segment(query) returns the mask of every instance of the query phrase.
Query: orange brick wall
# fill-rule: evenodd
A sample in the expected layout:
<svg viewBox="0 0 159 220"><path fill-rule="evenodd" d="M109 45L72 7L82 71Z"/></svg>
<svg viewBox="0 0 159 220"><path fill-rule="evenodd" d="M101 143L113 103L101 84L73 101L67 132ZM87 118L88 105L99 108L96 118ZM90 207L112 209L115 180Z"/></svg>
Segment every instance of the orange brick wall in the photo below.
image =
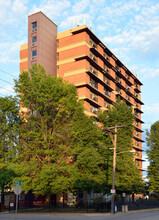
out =
<svg viewBox="0 0 159 220"><path fill-rule="evenodd" d="M69 36L59 39L59 47L63 47L71 44L76 43L83 40L87 40L89 42L90 37L89 36L86 32L83 32L78 34L70 36Z"/></svg>

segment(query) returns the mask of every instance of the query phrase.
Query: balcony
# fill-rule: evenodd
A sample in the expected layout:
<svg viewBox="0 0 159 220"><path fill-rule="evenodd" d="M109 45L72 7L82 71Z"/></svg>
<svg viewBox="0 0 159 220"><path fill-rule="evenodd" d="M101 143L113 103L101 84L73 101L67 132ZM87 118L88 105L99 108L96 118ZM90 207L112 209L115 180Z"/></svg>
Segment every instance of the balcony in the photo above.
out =
<svg viewBox="0 0 159 220"><path fill-rule="evenodd" d="M121 80L120 77L116 76L116 78L115 78L117 82L121 84Z"/></svg>
<svg viewBox="0 0 159 220"><path fill-rule="evenodd" d="M110 91L106 89L104 89L104 94L109 97L110 97Z"/></svg>
<svg viewBox="0 0 159 220"><path fill-rule="evenodd" d="M95 94L91 92L90 93L90 98L95 101L98 102L98 96Z"/></svg>
<svg viewBox="0 0 159 220"><path fill-rule="evenodd" d="M98 63L97 57L91 53L90 54L90 58L96 63Z"/></svg>
<svg viewBox="0 0 159 220"><path fill-rule="evenodd" d="M117 87L116 90L117 93L122 94L121 91L121 89Z"/></svg>
<svg viewBox="0 0 159 220"><path fill-rule="evenodd" d="M125 74L125 78L128 80L130 80L130 76L127 74Z"/></svg>
<svg viewBox="0 0 159 220"><path fill-rule="evenodd" d="M114 66L116 67L117 71L121 73L121 69L118 65Z"/></svg>
<svg viewBox="0 0 159 220"><path fill-rule="evenodd" d="M90 40L90 44L93 48L97 49L97 44L92 40Z"/></svg>
<svg viewBox="0 0 159 220"><path fill-rule="evenodd" d="M110 81L107 77L103 76L103 80L109 87L110 85Z"/></svg>
<svg viewBox="0 0 159 220"><path fill-rule="evenodd" d="M103 55L105 59L109 62L110 62L110 58L105 52Z"/></svg>
<svg viewBox="0 0 159 220"><path fill-rule="evenodd" d="M104 102L104 107L107 108L111 105L105 101Z"/></svg>
<svg viewBox="0 0 159 220"><path fill-rule="evenodd" d="M98 76L98 72L97 69L93 68L95 67L90 66L90 72L94 74L96 76Z"/></svg>
<svg viewBox="0 0 159 220"><path fill-rule="evenodd" d="M130 98L127 94L126 97L125 97L127 101L130 101Z"/></svg>
<svg viewBox="0 0 159 220"><path fill-rule="evenodd" d="M98 108L94 107L95 106L90 105L90 112L91 112L96 115L98 114Z"/></svg>
<svg viewBox="0 0 159 220"><path fill-rule="evenodd" d="M90 86L91 84L94 88L98 89L98 83L93 80L94 79L90 78Z"/></svg>

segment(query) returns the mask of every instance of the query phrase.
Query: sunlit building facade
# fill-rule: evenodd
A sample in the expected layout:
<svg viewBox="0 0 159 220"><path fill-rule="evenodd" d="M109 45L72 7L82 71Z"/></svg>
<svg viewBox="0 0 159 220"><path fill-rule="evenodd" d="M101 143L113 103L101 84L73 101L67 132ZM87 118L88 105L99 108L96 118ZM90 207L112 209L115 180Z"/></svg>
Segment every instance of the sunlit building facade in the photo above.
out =
<svg viewBox="0 0 159 220"><path fill-rule="evenodd" d="M143 103L141 100L141 86L142 84L136 76L111 52L100 40L86 25L78 26L69 30L57 34L57 25L53 22L41 12L39 12L28 16L28 44L21 45L20 56L20 71L26 70L34 64L39 64L43 65L47 73L53 76L61 77L76 86L78 93L79 99L84 101L85 112L87 115L97 117L98 109L107 110L109 106L113 105L119 97L127 103L127 105L132 106L135 116L134 126L133 147L136 152L134 155L134 159L137 167L142 171L142 134L141 125L143 122L141 119L141 106Z"/></svg>

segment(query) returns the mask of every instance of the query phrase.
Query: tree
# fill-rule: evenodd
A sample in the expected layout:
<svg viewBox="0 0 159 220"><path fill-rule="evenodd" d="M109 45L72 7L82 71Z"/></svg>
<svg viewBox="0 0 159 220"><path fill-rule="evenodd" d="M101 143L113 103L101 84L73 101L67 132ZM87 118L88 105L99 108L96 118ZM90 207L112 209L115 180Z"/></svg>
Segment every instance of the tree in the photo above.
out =
<svg viewBox="0 0 159 220"><path fill-rule="evenodd" d="M115 181L116 189L119 191L131 191L134 186L137 185L142 185L141 176L141 175L133 160L133 155L130 151L132 150L133 126L132 123L133 125L134 116L132 112L132 108L130 107L123 101L118 100L118 101L113 107L109 107L108 111L104 111L104 112L99 114L99 121L103 124L103 128L106 128L111 127L117 125L127 125L125 126L127 127L118 129L117 140L117 147L116 170L116 174ZM113 158L113 151L113 149L112 151L113 145L108 133L109 132L106 132L104 141L106 146L105 157L109 157L108 164L108 168L109 168L107 177L108 179L106 184L111 185L112 181L112 160L109 159Z"/></svg>
<svg viewBox="0 0 159 220"><path fill-rule="evenodd" d="M147 130L146 134L147 136L146 140L148 148L148 150L146 151L148 158L148 159L150 163L148 167L148 171L149 185L149 190L155 192L159 192L159 121L156 121L151 127L150 131Z"/></svg>
<svg viewBox="0 0 159 220"><path fill-rule="evenodd" d="M48 194L62 192L68 192L77 188L77 180L81 181L86 179L92 181L96 181L101 182L103 177L102 174L102 169L100 166L101 160L101 156L98 150L97 127L93 122L93 120L84 115L83 105L78 101L77 92L75 86L63 81L62 79L46 75L44 68L40 64L29 69L29 74L26 70L20 74L20 79L16 83L15 87L18 94L20 94L21 106L21 117L23 121L20 131L19 144L17 150L18 152L15 165L13 165L15 171L20 174L20 178L23 182L23 188L27 193L31 188L35 194Z"/></svg>
<svg viewBox="0 0 159 220"><path fill-rule="evenodd" d="M15 150L18 143L19 135L19 128L20 124L19 111L18 101L17 99L10 96L8 97L0 98L0 187L2 195L3 195L5 191L6 190L11 188L11 186L13 179L15 175L11 167L10 166L12 160L15 156L16 154L16 150ZM2 206L4 201L3 202L4 197L2 196Z"/></svg>

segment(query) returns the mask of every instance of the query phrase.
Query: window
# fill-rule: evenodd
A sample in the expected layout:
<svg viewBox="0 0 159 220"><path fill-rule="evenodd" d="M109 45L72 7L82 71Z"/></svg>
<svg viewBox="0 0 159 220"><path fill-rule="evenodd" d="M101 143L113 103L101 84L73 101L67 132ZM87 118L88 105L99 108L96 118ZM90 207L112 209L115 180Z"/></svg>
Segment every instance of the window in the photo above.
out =
<svg viewBox="0 0 159 220"><path fill-rule="evenodd" d="M97 89L98 89L98 83L94 80L91 78L90 79L90 84Z"/></svg>
<svg viewBox="0 0 159 220"><path fill-rule="evenodd" d="M139 95L136 91L134 94L138 99Z"/></svg>
<svg viewBox="0 0 159 220"><path fill-rule="evenodd" d="M57 74L59 74L59 66L57 66Z"/></svg>
<svg viewBox="0 0 159 220"><path fill-rule="evenodd" d="M91 105L90 106L90 112L94 113L95 114L99 113L98 112L98 108Z"/></svg>
<svg viewBox="0 0 159 220"><path fill-rule="evenodd" d="M135 111L135 116L138 117L139 116L137 111Z"/></svg>
<svg viewBox="0 0 159 220"><path fill-rule="evenodd" d="M59 59L59 53L57 53L57 62Z"/></svg>
<svg viewBox="0 0 159 220"><path fill-rule="evenodd" d="M57 49L59 46L59 40L57 40Z"/></svg>
<svg viewBox="0 0 159 220"><path fill-rule="evenodd" d="M139 132L135 131L135 134L138 138L139 136Z"/></svg>
<svg viewBox="0 0 159 220"><path fill-rule="evenodd" d="M116 78L117 82L121 83L121 78L120 77L116 75Z"/></svg>
<svg viewBox="0 0 159 220"><path fill-rule="evenodd" d="M118 72L121 72L121 67L119 67L116 63L116 68Z"/></svg>
<svg viewBox="0 0 159 220"><path fill-rule="evenodd" d="M138 160L135 160L135 161L136 166L140 167L138 166L140 165Z"/></svg>
<svg viewBox="0 0 159 220"><path fill-rule="evenodd" d="M32 60L35 60L37 55L37 50L33 50L32 53Z"/></svg>
<svg viewBox="0 0 159 220"><path fill-rule="evenodd" d="M130 97L126 94L126 100L130 101Z"/></svg>
<svg viewBox="0 0 159 220"><path fill-rule="evenodd" d="M103 55L106 60L110 61L110 57L104 52L104 54Z"/></svg>
<svg viewBox="0 0 159 220"><path fill-rule="evenodd" d="M136 139L135 141L135 145L139 147L139 143Z"/></svg>
<svg viewBox="0 0 159 220"><path fill-rule="evenodd" d="M32 32L36 32L37 30L37 22L33 22L32 25Z"/></svg>
<svg viewBox="0 0 159 220"><path fill-rule="evenodd" d="M126 79L130 80L130 76L127 74L125 74Z"/></svg>
<svg viewBox="0 0 159 220"><path fill-rule="evenodd" d="M110 70L107 65L104 64L104 70L108 73L110 73Z"/></svg>
<svg viewBox="0 0 159 220"><path fill-rule="evenodd" d="M97 61L98 61L96 56L92 53L90 53L90 57L93 61L97 63Z"/></svg>
<svg viewBox="0 0 159 220"><path fill-rule="evenodd" d="M107 101L104 101L104 107L108 108L110 105Z"/></svg>
<svg viewBox="0 0 159 220"><path fill-rule="evenodd" d="M94 93L90 91L90 98L95 101L98 102L98 96Z"/></svg>
<svg viewBox="0 0 159 220"><path fill-rule="evenodd" d="M97 45L91 38L90 40L90 45L96 49L97 49Z"/></svg>
<svg viewBox="0 0 159 220"><path fill-rule="evenodd" d="M110 85L110 81L107 77L103 75L103 81L108 85Z"/></svg>
<svg viewBox="0 0 159 220"><path fill-rule="evenodd" d="M138 128L139 124L136 120L135 124Z"/></svg>
<svg viewBox="0 0 159 220"><path fill-rule="evenodd" d="M116 87L116 91L120 94L121 94L121 90L117 85Z"/></svg>
<svg viewBox="0 0 159 220"><path fill-rule="evenodd" d="M104 87L104 92L106 96L110 96L110 91L105 88Z"/></svg>
<svg viewBox="0 0 159 220"><path fill-rule="evenodd" d="M98 76L98 72L97 69L90 65L90 72L97 76Z"/></svg>
<svg viewBox="0 0 159 220"><path fill-rule="evenodd" d="M37 38L37 36L33 36L32 39L32 46L36 46Z"/></svg>
<svg viewBox="0 0 159 220"><path fill-rule="evenodd" d="M33 36L32 39L32 43L37 42L37 36Z"/></svg>
<svg viewBox="0 0 159 220"><path fill-rule="evenodd" d="M130 86L126 84L126 89L130 91Z"/></svg>

